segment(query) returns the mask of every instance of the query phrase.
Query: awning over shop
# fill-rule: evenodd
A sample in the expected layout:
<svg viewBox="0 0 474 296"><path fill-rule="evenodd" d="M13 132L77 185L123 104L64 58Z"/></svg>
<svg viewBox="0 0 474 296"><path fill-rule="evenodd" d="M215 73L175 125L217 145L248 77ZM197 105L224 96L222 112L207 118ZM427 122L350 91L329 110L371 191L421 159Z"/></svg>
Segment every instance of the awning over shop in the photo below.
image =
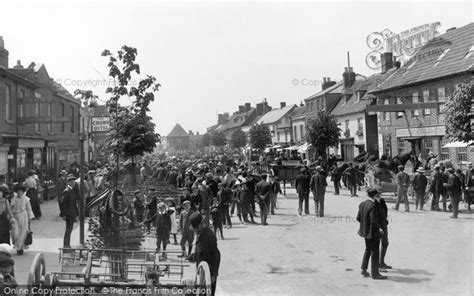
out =
<svg viewBox="0 0 474 296"><path fill-rule="evenodd" d="M300 145L295 145L293 146L288 147L282 149L286 150L297 150L299 146Z"/></svg>
<svg viewBox="0 0 474 296"><path fill-rule="evenodd" d="M18 141L18 148L44 148L45 141L42 139L37 139L23 138L19 138Z"/></svg>
<svg viewBox="0 0 474 296"><path fill-rule="evenodd" d="M443 146L442 148L464 148L470 146L470 145L474 144L474 141L465 142L459 141L453 141Z"/></svg>
<svg viewBox="0 0 474 296"><path fill-rule="evenodd" d="M300 145L297 150L298 150L299 153L305 153L311 145L312 144L307 143L303 143L305 144Z"/></svg>

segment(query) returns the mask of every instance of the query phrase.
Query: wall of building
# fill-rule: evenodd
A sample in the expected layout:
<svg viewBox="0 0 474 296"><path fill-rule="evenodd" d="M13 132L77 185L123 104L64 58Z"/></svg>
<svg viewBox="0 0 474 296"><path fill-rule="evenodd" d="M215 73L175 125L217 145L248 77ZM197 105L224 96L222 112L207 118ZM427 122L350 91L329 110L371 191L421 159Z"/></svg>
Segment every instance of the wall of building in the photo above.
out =
<svg viewBox="0 0 474 296"><path fill-rule="evenodd" d="M418 151L418 145L421 146L420 153L425 159L429 152L435 153L442 159L450 159L455 163L474 160L473 151L471 148L464 149L454 148L441 148L450 141L445 136L444 114L441 113L439 108L428 109L430 110L407 110L406 115L398 112L378 112L377 115L379 139L379 153L383 154L389 151L394 155L411 151L413 147L412 143L416 143L414 148ZM398 97L402 97L403 103L413 103L414 94L418 94L418 102L430 102L443 101L443 88L444 90L444 99L454 92L456 83L466 83L474 80L471 74L462 76L405 88L396 91L379 94L377 94L377 104L386 104L386 98L389 104L396 104ZM416 139L413 138L420 138L420 143L419 145Z"/></svg>

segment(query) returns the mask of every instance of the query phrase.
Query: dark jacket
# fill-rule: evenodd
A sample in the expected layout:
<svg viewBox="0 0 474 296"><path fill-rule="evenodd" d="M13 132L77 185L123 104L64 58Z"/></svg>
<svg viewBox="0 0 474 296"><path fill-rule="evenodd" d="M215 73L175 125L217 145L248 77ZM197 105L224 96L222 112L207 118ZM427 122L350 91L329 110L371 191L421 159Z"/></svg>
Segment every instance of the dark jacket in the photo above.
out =
<svg viewBox="0 0 474 296"><path fill-rule="evenodd" d="M381 218L378 215L378 208L374 201L367 200L362 202L361 202L359 206L359 210L357 215L357 219L360 223L360 227L358 233L362 237L366 239L370 239L377 238L379 235L380 227L379 223Z"/></svg>
<svg viewBox="0 0 474 296"><path fill-rule="evenodd" d="M61 197L61 216L72 218L76 218L78 215L78 208L77 203L79 199L79 195L77 191L73 188L67 186L63 193Z"/></svg>
<svg viewBox="0 0 474 296"><path fill-rule="evenodd" d="M295 182L295 187L298 194L309 194L310 188L310 182L311 178L309 175L305 174L300 174L296 177Z"/></svg>
<svg viewBox="0 0 474 296"><path fill-rule="evenodd" d="M388 224L389 224L388 219L388 209L385 201L384 198L380 198L380 200L379 201L375 200L375 205L376 205L378 210L379 210L378 216L379 220L379 224L381 228L385 231Z"/></svg>
<svg viewBox="0 0 474 296"><path fill-rule="evenodd" d="M451 195L458 196L462 195L462 184L460 180L456 175L452 174L451 174L448 176L448 180L445 186L446 189L448 194Z"/></svg>
<svg viewBox="0 0 474 296"><path fill-rule="evenodd" d="M164 213L157 213L154 219L156 227L156 232L157 236L164 237L169 237L169 234L171 230L171 220L170 213L165 211Z"/></svg>
<svg viewBox="0 0 474 296"><path fill-rule="evenodd" d="M355 184L357 181L357 172L355 168L353 167L349 167L342 173L347 176L347 181L351 184Z"/></svg>
<svg viewBox="0 0 474 296"><path fill-rule="evenodd" d="M268 201L272 192L272 184L264 180L263 180L259 182L258 182L255 188L255 192L259 201Z"/></svg>
<svg viewBox="0 0 474 296"><path fill-rule="evenodd" d="M417 172L414 177L413 182L413 187L414 191L418 194L425 194L426 190L427 183L427 179L425 175Z"/></svg>
<svg viewBox="0 0 474 296"><path fill-rule="evenodd" d="M217 239L214 233L209 227L205 227L202 231L197 237L195 254L196 258L196 265L197 267L202 260L208 263L210 269L210 273L211 277L218 276L218 273L221 257L220 253L217 246Z"/></svg>
<svg viewBox="0 0 474 296"><path fill-rule="evenodd" d="M438 171L438 172L435 171L432 178L430 190L432 193L436 193L441 194L443 191L443 184L442 173Z"/></svg>
<svg viewBox="0 0 474 296"><path fill-rule="evenodd" d="M325 175L319 172L318 172L312 176L310 183L310 187L313 192L315 196L320 196L318 197L324 196L326 190L327 184L328 186Z"/></svg>

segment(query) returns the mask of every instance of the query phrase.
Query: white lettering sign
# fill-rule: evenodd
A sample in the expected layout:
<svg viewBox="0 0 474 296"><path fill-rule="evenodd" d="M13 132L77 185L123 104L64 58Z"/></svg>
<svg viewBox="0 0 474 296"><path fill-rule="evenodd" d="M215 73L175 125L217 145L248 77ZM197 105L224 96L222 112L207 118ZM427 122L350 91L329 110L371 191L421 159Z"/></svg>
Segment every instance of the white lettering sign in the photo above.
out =
<svg viewBox="0 0 474 296"><path fill-rule="evenodd" d="M110 118L108 117L93 117L92 116L91 121L92 132L108 132L110 129Z"/></svg>

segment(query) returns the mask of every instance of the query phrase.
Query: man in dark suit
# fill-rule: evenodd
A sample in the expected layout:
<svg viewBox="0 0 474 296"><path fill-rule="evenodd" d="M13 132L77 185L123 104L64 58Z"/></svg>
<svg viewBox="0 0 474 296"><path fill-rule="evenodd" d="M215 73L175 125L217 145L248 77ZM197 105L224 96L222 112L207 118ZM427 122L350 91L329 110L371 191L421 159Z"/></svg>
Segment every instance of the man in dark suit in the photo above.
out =
<svg viewBox="0 0 474 296"><path fill-rule="evenodd" d="M447 194L450 196L453 214L450 218L458 218L458 210L459 202L461 198L462 194L462 182L461 182L459 177L454 174L454 169L452 167L447 170L448 174L448 178L447 183L442 184L446 189Z"/></svg>
<svg viewBox="0 0 474 296"><path fill-rule="evenodd" d="M309 200L310 182L311 178L307 172L306 167L305 169L304 167L300 169L300 174L296 177L295 182L295 187L298 194L299 199L298 212L301 217L302 213L303 202L304 200L304 208L305 214L309 215Z"/></svg>
<svg viewBox="0 0 474 296"><path fill-rule="evenodd" d="M416 209L418 209L423 210L424 200L426 193L427 179L425 175L424 176L425 171L423 167L419 167L416 172L414 176L413 183L413 187L416 198Z"/></svg>
<svg viewBox="0 0 474 296"><path fill-rule="evenodd" d="M443 184L439 165L435 165L434 169L434 173L432 177L431 185L430 186L430 190L433 194L431 209L433 211L440 211L439 204L439 202L440 196L443 190Z"/></svg>
<svg viewBox="0 0 474 296"><path fill-rule="evenodd" d="M349 166L343 173L346 177L347 186L348 186L351 193L351 197L357 197L357 182L358 184L357 177L357 172L355 168L353 167L353 163L351 162L350 161Z"/></svg>
<svg viewBox="0 0 474 296"><path fill-rule="evenodd" d="M64 217L66 222L66 228L63 241L63 248L71 248L70 243L70 237L73 229L73 225L78 215L78 210L77 203L79 199L78 191L74 189L76 182L75 183L76 178L73 174L69 174L67 178L67 185L62 194L60 207L61 211L60 216Z"/></svg>
<svg viewBox="0 0 474 296"><path fill-rule="evenodd" d="M361 274L367 277L371 275L367 271L369 259L371 257L371 274L373 279L386 279L386 276L382 276L379 272L379 248L380 238L382 231L379 224L380 220L378 207L375 203L374 198L378 194L378 190L374 188L370 188L368 191L368 199L360 203L357 219L360 223L358 234L365 239L365 250L362 262L361 269L362 269Z"/></svg>
<svg viewBox="0 0 474 296"><path fill-rule="evenodd" d="M384 198L382 198L382 194L383 190L381 186L376 186L375 189L377 189L377 194L375 200L375 205L379 211L378 215L379 219L379 225L383 232L381 236L381 245L379 263L380 261L379 268L382 269L391 269L392 267L385 263L385 258L387 250L389 244L388 237L388 223L389 225L388 216L388 209Z"/></svg>
<svg viewBox="0 0 474 296"><path fill-rule="evenodd" d="M217 244L217 240L216 236L203 219L202 215L198 213L193 213L190 217L190 225L192 229L196 232L197 236L195 251L194 256L191 256L191 261L196 261L196 266L199 266L200 261L205 261L209 265L211 280L211 295L215 295L217 279L221 256Z"/></svg>
<svg viewBox="0 0 474 296"><path fill-rule="evenodd" d="M270 201L270 197L272 193L272 185L271 183L266 181L267 175L262 175L262 180L256 184L255 191L256 197L257 197L260 208L261 222L262 225L268 225L267 221L268 209L268 205Z"/></svg>
<svg viewBox="0 0 474 296"><path fill-rule="evenodd" d="M310 183L310 187L313 193L315 204L315 212L316 216L323 217L324 217L324 203L325 193L327 185L326 177L322 171L323 170L321 166L317 166L316 168L316 172L312 177Z"/></svg>

